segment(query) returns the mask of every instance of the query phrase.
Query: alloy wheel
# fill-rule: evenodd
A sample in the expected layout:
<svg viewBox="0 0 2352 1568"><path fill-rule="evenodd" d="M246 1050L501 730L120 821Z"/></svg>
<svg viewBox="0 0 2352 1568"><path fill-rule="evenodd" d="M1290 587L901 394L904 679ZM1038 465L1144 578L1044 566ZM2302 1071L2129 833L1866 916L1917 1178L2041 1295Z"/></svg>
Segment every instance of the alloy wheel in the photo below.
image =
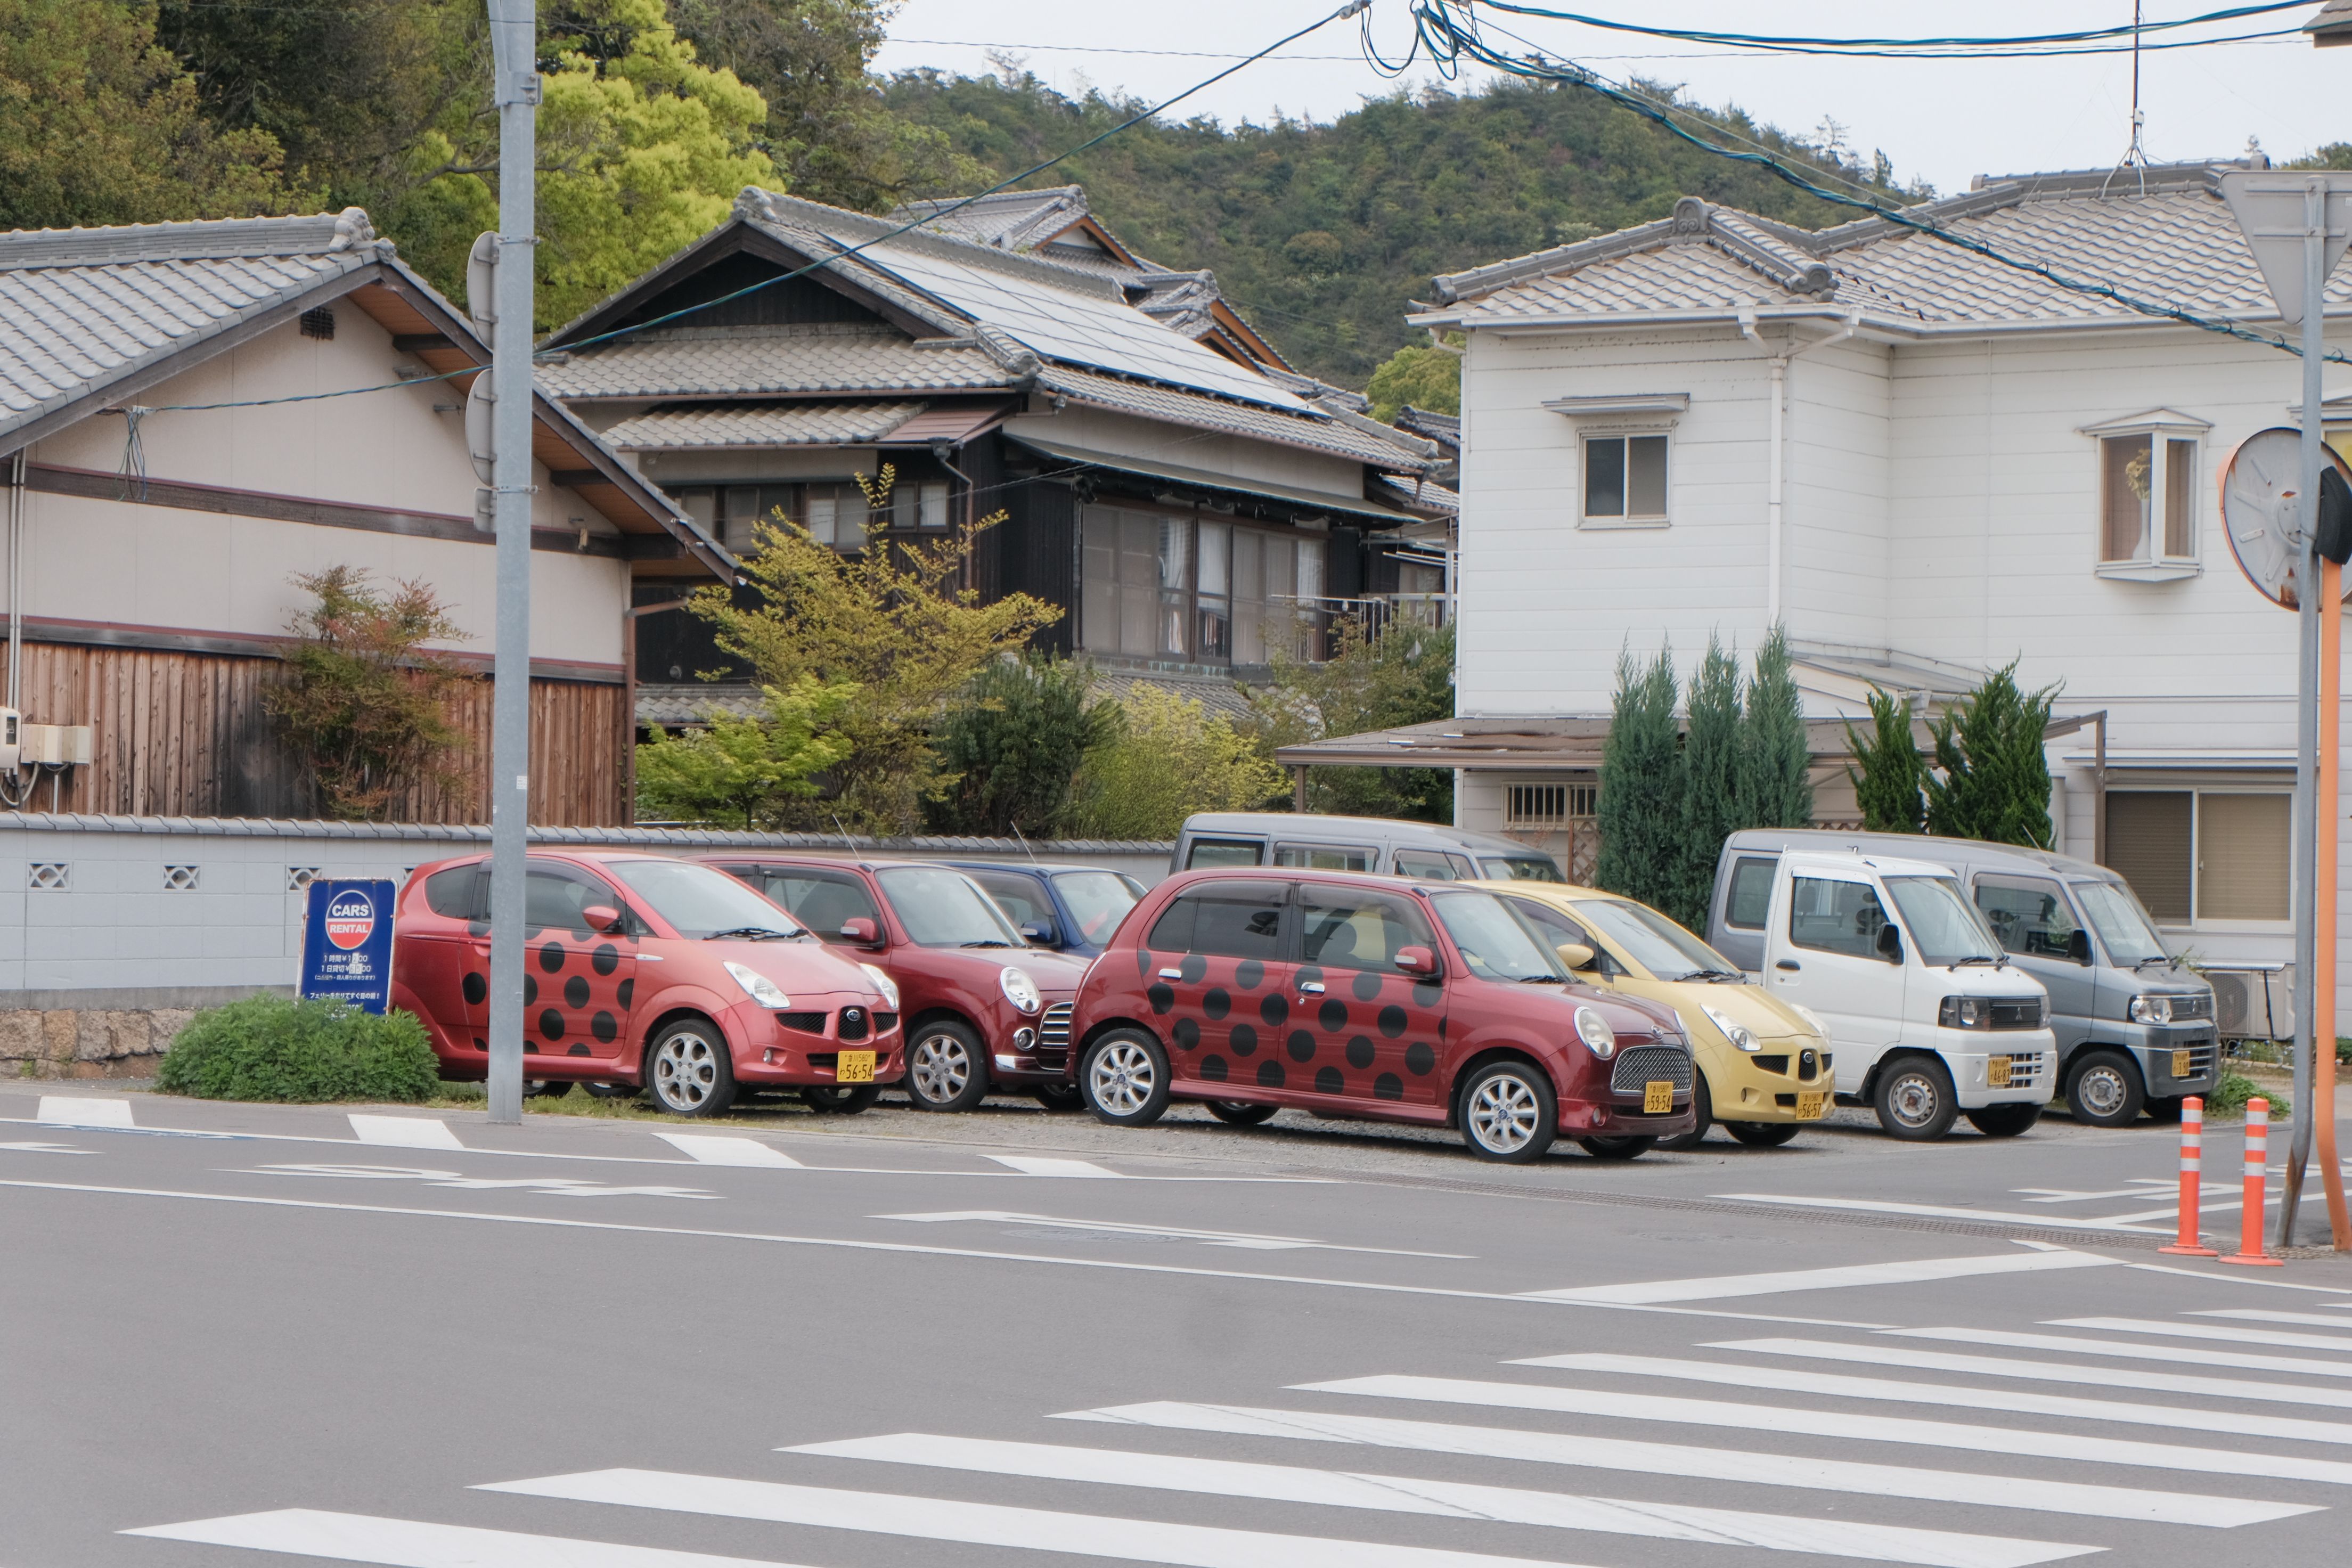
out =
<svg viewBox="0 0 2352 1568"><path fill-rule="evenodd" d="M655 1053L655 1079L657 1094L666 1104L688 1111L700 1107L710 1096L718 1083L717 1048L712 1042L695 1032L677 1032L663 1041Z"/></svg>
<svg viewBox="0 0 2352 1568"><path fill-rule="evenodd" d="M918 1041L908 1058L908 1072L910 1087L921 1100L936 1104L950 1101L964 1092L974 1068L963 1040L944 1032L926 1036Z"/></svg>
<svg viewBox="0 0 2352 1568"><path fill-rule="evenodd" d="M1115 1115L1133 1115L1142 1109L1155 1088L1155 1068L1149 1053L1138 1043L1118 1039L1094 1054L1088 1068L1089 1088L1096 1105Z"/></svg>
<svg viewBox="0 0 2352 1568"><path fill-rule="evenodd" d="M1515 1076L1504 1074L1486 1079L1474 1088L1465 1116L1473 1135L1484 1148L1503 1155L1519 1151L1533 1138L1541 1118L1541 1107L1530 1085Z"/></svg>

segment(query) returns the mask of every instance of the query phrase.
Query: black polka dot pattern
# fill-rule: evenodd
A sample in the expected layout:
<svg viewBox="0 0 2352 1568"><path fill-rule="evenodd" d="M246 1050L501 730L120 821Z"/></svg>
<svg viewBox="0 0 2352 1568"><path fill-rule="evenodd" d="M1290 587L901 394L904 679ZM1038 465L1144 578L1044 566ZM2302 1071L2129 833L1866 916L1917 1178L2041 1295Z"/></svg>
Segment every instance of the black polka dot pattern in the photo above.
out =
<svg viewBox="0 0 2352 1568"><path fill-rule="evenodd" d="M1285 1086L1286 1074L1283 1065L1277 1060L1270 1058L1260 1065L1257 1070L1256 1080L1260 1086L1271 1089L1279 1089Z"/></svg>
<svg viewBox="0 0 2352 1568"><path fill-rule="evenodd" d="M563 1016L559 1011L551 1008L542 1011L538 1017L538 1029L542 1037L550 1041L561 1040L564 1033Z"/></svg>
<svg viewBox="0 0 2352 1568"><path fill-rule="evenodd" d="M1342 1074L1334 1067L1326 1066L1318 1070L1314 1082L1316 1092L1328 1095L1339 1095L1344 1091L1344 1079Z"/></svg>
<svg viewBox="0 0 2352 1568"><path fill-rule="evenodd" d="M535 1005L538 999L539 989L536 976L526 973L524 980L524 990L523 998L526 1006Z"/></svg>
<svg viewBox="0 0 2352 1568"><path fill-rule="evenodd" d="M590 1047L584 1043L576 1043L570 1047L566 1055L572 1057L587 1057L593 1054Z"/></svg>
<svg viewBox="0 0 2352 1568"><path fill-rule="evenodd" d="M1174 993L1172 988L1165 984L1155 984L1147 991L1147 998L1154 1014L1165 1016L1171 1012L1174 1005Z"/></svg>
<svg viewBox="0 0 2352 1568"><path fill-rule="evenodd" d="M623 979L616 990L616 1001L621 1007L625 1009L633 1005L634 977Z"/></svg>
<svg viewBox="0 0 2352 1568"><path fill-rule="evenodd" d="M1197 984L1204 979L1207 972L1207 961L1202 954L1190 954L1183 958L1180 966L1180 972L1182 981L1189 984Z"/></svg>
<svg viewBox="0 0 2352 1568"><path fill-rule="evenodd" d="M1382 986L1382 977L1375 973L1367 971L1358 973L1350 984L1355 998L1364 1001L1377 1000Z"/></svg>
<svg viewBox="0 0 2352 1568"><path fill-rule="evenodd" d="M1243 990L1253 990L1262 984L1264 976L1264 966L1261 962L1253 959L1242 961L1236 967L1234 976L1234 985Z"/></svg>
<svg viewBox="0 0 2352 1568"><path fill-rule="evenodd" d="M1150 977L1153 967L1153 955L1148 949L1139 948L1137 952L1137 963L1139 976Z"/></svg>
<svg viewBox="0 0 2352 1568"><path fill-rule="evenodd" d="M488 989L487 977L481 973L469 972L463 978L461 988L465 1002L470 1005L478 1005L487 1000Z"/></svg>
<svg viewBox="0 0 2352 1568"><path fill-rule="evenodd" d="M1213 1082L1224 1082L1228 1076L1228 1065L1223 1058L1211 1054L1202 1058L1199 1070L1202 1079Z"/></svg>
<svg viewBox="0 0 2352 1568"><path fill-rule="evenodd" d="M1414 983L1412 991L1412 1001L1416 1007L1430 1008L1437 1005L1443 994L1442 985L1433 982L1423 981Z"/></svg>
<svg viewBox="0 0 2352 1568"><path fill-rule="evenodd" d="M1417 1076L1424 1076L1433 1069L1435 1063L1435 1053L1432 1047L1424 1043L1416 1043L1408 1047L1405 1055L1405 1064L1409 1071Z"/></svg>
<svg viewBox="0 0 2352 1568"><path fill-rule="evenodd" d="M1232 1001L1230 993L1223 987L1212 987L1204 995L1202 1005L1203 1014L1213 1021L1223 1020L1230 1013Z"/></svg>
<svg viewBox="0 0 2352 1568"><path fill-rule="evenodd" d="M541 968L550 973L558 973L562 969L566 961L566 950L560 942L550 941L543 945L539 953Z"/></svg>
<svg viewBox="0 0 2352 1568"><path fill-rule="evenodd" d="M1346 1004L1337 999L1326 999L1318 1009L1318 1018L1320 1027L1327 1032L1336 1033L1345 1028L1348 1023L1348 1011Z"/></svg>
<svg viewBox="0 0 2352 1568"><path fill-rule="evenodd" d="M1407 1016L1403 1008L1393 1004L1381 1008L1377 1021L1379 1029L1383 1036L1391 1039L1400 1037L1404 1034L1407 1024Z"/></svg>
<svg viewBox="0 0 2352 1568"><path fill-rule="evenodd" d="M1403 1092L1402 1081L1394 1074L1383 1073L1377 1078L1373 1086L1374 1098L1386 1100L1402 1100Z"/></svg>
<svg viewBox="0 0 2352 1568"><path fill-rule="evenodd" d="M1180 1018L1174 1025L1171 1032L1174 1044L1179 1050L1190 1051L1197 1047L1200 1040L1200 1027L1192 1018Z"/></svg>
<svg viewBox="0 0 2352 1568"><path fill-rule="evenodd" d="M1289 1007L1286 999L1278 994L1269 994L1262 999L1259 1009L1261 1018L1268 1026L1278 1027L1286 1022L1289 1013Z"/></svg>
<svg viewBox="0 0 2352 1568"><path fill-rule="evenodd" d="M609 1044L617 1037L618 1026L614 1015L608 1012L600 1011L594 1015L592 1024L592 1033L598 1041Z"/></svg>
<svg viewBox="0 0 2352 1568"><path fill-rule="evenodd" d="M1293 1059L1301 1063L1311 1061L1316 1055L1317 1044L1312 1035L1306 1030L1295 1030L1290 1033L1286 1042L1286 1049Z"/></svg>
<svg viewBox="0 0 2352 1568"><path fill-rule="evenodd" d="M563 994L566 1005L575 1010L586 1008L590 995L590 988L586 977L574 973L565 983Z"/></svg>
<svg viewBox="0 0 2352 1568"><path fill-rule="evenodd" d="M1346 1058L1349 1066L1360 1070L1370 1068L1376 1052L1372 1042L1366 1037L1359 1035L1350 1038L1346 1047Z"/></svg>
<svg viewBox="0 0 2352 1568"><path fill-rule="evenodd" d="M1235 1056L1247 1057L1256 1052L1259 1042L1257 1030L1252 1026L1242 1024L1232 1028L1229 1039L1230 1047Z"/></svg>
<svg viewBox="0 0 2352 1568"><path fill-rule="evenodd" d="M608 942L598 945L592 956L592 964L596 974L603 976L608 976L614 973L619 963L619 952L614 944Z"/></svg>

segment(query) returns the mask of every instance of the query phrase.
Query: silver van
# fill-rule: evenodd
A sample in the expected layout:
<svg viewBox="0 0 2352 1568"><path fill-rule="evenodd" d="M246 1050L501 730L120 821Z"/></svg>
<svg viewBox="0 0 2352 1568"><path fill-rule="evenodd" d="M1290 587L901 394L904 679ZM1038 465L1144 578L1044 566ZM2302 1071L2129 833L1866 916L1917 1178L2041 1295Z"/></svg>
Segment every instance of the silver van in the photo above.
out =
<svg viewBox="0 0 2352 1568"><path fill-rule="evenodd" d="M2065 1098L2077 1121L2098 1126L2126 1125L2145 1110L2160 1122L2178 1120L2183 1097L2209 1093L2219 1077L2220 1058L2212 989L2166 950L2152 921L2119 874L2088 861L2029 847L1941 837L1811 829L1748 829L1729 835L1721 852L1710 905L1707 942L1752 973L1763 964L1768 909L1780 856L1789 850L1894 856L1944 864L1956 873L2005 951L2048 991Z"/></svg>
<svg viewBox="0 0 2352 1568"><path fill-rule="evenodd" d="M1520 879L1563 883L1561 868L1550 856L1511 839L1425 822L1290 813L1200 813L1185 820L1171 857L1171 873L1206 867L1265 866L1390 874L1427 881Z"/></svg>

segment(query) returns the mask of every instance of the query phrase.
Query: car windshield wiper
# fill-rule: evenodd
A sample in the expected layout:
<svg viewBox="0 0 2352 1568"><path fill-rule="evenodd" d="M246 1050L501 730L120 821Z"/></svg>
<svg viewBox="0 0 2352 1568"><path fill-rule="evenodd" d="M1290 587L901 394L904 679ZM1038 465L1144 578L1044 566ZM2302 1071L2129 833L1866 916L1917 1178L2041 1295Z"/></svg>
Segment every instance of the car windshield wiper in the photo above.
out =
<svg viewBox="0 0 2352 1568"><path fill-rule="evenodd" d="M986 939L963 942L959 944L961 948L969 949L981 948L1011 948L1015 944L998 939Z"/></svg>
<svg viewBox="0 0 2352 1568"><path fill-rule="evenodd" d="M1963 966L1987 964L1998 967L2006 964L2006 954L2000 955L1971 955L1954 960L1948 967L1956 968Z"/></svg>
<svg viewBox="0 0 2352 1568"><path fill-rule="evenodd" d="M1679 981L1703 980L1711 983L1742 980L1746 977L1738 972L1708 968L1689 971L1679 977Z"/></svg>
<svg viewBox="0 0 2352 1568"><path fill-rule="evenodd" d="M1570 984L1566 979L1555 975L1537 973L1519 976L1517 984Z"/></svg>
<svg viewBox="0 0 2352 1568"><path fill-rule="evenodd" d="M756 941L786 939L799 933L781 931L767 927L744 926L712 932L703 940L725 940L730 939Z"/></svg>
<svg viewBox="0 0 2352 1568"><path fill-rule="evenodd" d="M2134 966L2136 973L2142 971L2150 964L2160 963L2169 967L2176 966L2178 961L2172 955L2163 954L2143 959L2136 963Z"/></svg>

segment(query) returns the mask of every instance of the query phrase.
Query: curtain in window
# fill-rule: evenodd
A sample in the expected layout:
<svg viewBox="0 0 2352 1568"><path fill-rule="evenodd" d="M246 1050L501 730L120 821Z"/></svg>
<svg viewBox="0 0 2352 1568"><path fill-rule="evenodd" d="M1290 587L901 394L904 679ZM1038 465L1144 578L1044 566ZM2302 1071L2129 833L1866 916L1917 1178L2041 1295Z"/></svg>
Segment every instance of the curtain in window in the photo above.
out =
<svg viewBox="0 0 2352 1568"><path fill-rule="evenodd" d="M2199 796L2197 918L2207 921L2285 921L2291 918L2289 893L2291 797L2284 794L2206 794Z"/></svg>
<svg viewBox="0 0 2352 1568"><path fill-rule="evenodd" d="M2111 792L2107 798L2106 863L2122 874L2151 914L2162 924L2187 924L2192 917L2192 795L2187 792Z"/></svg>
<svg viewBox="0 0 2352 1568"><path fill-rule="evenodd" d="M2103 482L2102 562L2125 562L2145 559L2154 479L2152 437L2144 435L2103 438L2101 445Z"/></svg>

